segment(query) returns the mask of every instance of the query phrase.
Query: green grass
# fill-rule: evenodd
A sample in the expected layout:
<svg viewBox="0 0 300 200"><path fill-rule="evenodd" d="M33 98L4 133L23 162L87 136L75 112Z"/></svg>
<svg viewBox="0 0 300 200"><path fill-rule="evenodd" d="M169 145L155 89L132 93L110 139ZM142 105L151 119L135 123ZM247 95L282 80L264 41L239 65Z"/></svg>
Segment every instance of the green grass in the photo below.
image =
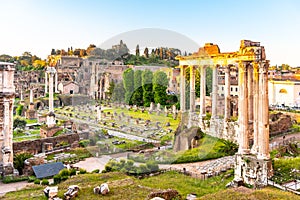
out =
<svg viewBox="0 0 300 200"><path fill-rule="evenodd" d="M148 194L159 189L176 189L184 200L188 193L195 193L201 199L223 200L254 199L263 200L280 199L288 199L295 200L300 199L299 196L273 188L268 187L260 190L244 189L241 192L236 189L226 189L225 185L233 179L233 176L227 176L232 173L232 170L224 174L204 180L197 179L172 171L156 176L149 177L142 179L138 179L131 177L119 172L114 172L102 174L83 174L74 176L59 184L58 185L58 197L63 198L63 193L66 192L69 185L77 185L81 188L77 197L73 199L78 200L102 199L111 200L136 200L147 199ZM43 189L47 186L35 185L31 185L28 187L18 191L8 193L2 198L6 200L24 199L47 200L43 193ZM105 182L109 183L110 193L104 196L93 194L93 188Z"/></svg>
<svg viewBox="0 0 300 200"><path fill-rule="evenodd" d="M197 162L222 157L228 155L230 155L226 153L221 151L221 150L224 145L224 144L223 140L213 137L209 135L205 135L201 140L200 138L200 143L199 147L192 149L184 151L179 152L175 152L172 150L158 151L148 156L149 155L140 154L132 156L129 158L138 162L145 162L148 160L158 160L155 158L161 158L157 161L162 164L165 163L184 163Z"/></svg>
<svg viewBox="0 0 300 200"><path fill-rule="evenodd" d="M30 140L40 139L41 138L40 135L34 135L36 136L22 137L13 138L13 142L18 142Z"/></svg>
<svg viewBox="0 0 300 200"><path fill-rule="evenodd" d="M27 124L37 123L37 119L25 119Z"/></svg>
<svg viewBox="0 0 300 200"><path fill-rule="evenodd" d="M274 175L272 178L272 180L280 184L286 182L290 180L294 180L297 175L298 179L300 178L300 173L294 174L296 173L292 172L294 168L295 169L300 170L300 157L295 157L297 158L286 158L274 159L274 165L273 163L274 171Z"/></svg>
<svg viewBox="0 0 300 200"><path fill-rule="evenodd" d="M209 194L198 199L202 200L241 200L239 199L248 200L299 200L300 198L300 197L295 194L286 191L282 191L278 189L270 187L267 187L260 190L251 190L247 189L245 190L233 189L235 188L220 191L220 192Z"/></svg>

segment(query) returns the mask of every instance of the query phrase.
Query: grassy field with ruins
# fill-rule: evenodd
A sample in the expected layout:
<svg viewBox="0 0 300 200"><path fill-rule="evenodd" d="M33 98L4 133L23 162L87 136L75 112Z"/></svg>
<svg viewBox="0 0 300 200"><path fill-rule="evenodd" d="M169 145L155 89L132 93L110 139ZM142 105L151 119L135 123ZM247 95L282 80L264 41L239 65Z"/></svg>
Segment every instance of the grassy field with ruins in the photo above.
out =
<svg viewBox="0 0 300 200"><path fill-rule="evenodd" d="M265 200L272 199L299 199L299 196L269 187L259 190L253 190L246 188L238 189L226 189L225 185L233 179L232 174L230 177L231 170L226 174L224 174L204 180L197 179L172 171L163 174L142 179L138 179L119 172L114 172L102 174L81 174L73 177L57 185L59 190L58 196L63 199L63 193L67 191L68 186L75 184L80 187L79 195L74 199L87 200L91 199L128 200L136 200L147 199L147 197L151 192L169 188L177 190L182 197L177 199L184 199L188 194L193 193L197 194L200 199L223 199L242 199L261 199ZM26 188L18 191L7 193L2 199L8 200L23 199L37 199L44 200L48 199L43 195L43 190L46 186L32 184ZM107 196L93 194L93 188L105 182L109 184L110 192Z"/></svg>

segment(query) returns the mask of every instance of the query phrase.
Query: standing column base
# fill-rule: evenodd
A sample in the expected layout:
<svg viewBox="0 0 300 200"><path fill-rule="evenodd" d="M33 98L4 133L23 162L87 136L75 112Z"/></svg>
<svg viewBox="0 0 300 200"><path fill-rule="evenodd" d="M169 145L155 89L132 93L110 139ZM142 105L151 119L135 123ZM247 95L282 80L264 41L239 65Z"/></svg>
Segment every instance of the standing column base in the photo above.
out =
<svg viewBox="0 0 300 200"><path fill-rule="evenodd" d="M243 181L244 184L249 184L254 186L254 188L267 186L268 182L268 179L273 176L272 162L271 159L260 159L255 155L248 155L236 154L235 176L234 179L236 181Z"/></svg>

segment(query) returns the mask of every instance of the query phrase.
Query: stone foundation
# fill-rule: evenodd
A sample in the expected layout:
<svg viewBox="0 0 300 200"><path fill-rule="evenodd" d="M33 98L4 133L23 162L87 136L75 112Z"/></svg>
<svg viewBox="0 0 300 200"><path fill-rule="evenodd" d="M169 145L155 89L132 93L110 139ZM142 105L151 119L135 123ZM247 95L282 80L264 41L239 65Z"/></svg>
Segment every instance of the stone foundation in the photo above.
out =
<svg viewBox="0 0 300 200"><path fill-rule="evenodd" d="M267 186L267 181L273 174L272 163L271 159L258 159L256 155L248 155L236 154L235 176L235 177L234 181L238 183L238 182L242 181L245 184L249 184L255 186L253 187L258 187Z"/></svg>
<svg viewBox="0 0 300 200"><path fill-rule="evenodd" d="M50 128L46 127L40 128L40 134L41 138L44 138L51 137L57 132L63 129L62 127L58 127L54 126L56 127L52 127Z"/></svg>

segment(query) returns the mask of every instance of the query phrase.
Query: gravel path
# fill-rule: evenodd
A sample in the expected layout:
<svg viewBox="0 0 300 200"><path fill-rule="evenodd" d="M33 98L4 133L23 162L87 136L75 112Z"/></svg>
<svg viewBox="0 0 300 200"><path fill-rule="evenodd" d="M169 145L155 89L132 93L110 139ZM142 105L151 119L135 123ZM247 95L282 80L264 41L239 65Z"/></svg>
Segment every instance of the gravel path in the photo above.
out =
<svg viewBox="0 0 300 200"><path fill-rule="evenodd" d="M5 195L7 192L16 191L24 188L29 185L31 185L34 183L29 183L26 181L21 181L23 182L19 182L13 183L5 184L1 182L0 183L0 197Z"/></svg>

